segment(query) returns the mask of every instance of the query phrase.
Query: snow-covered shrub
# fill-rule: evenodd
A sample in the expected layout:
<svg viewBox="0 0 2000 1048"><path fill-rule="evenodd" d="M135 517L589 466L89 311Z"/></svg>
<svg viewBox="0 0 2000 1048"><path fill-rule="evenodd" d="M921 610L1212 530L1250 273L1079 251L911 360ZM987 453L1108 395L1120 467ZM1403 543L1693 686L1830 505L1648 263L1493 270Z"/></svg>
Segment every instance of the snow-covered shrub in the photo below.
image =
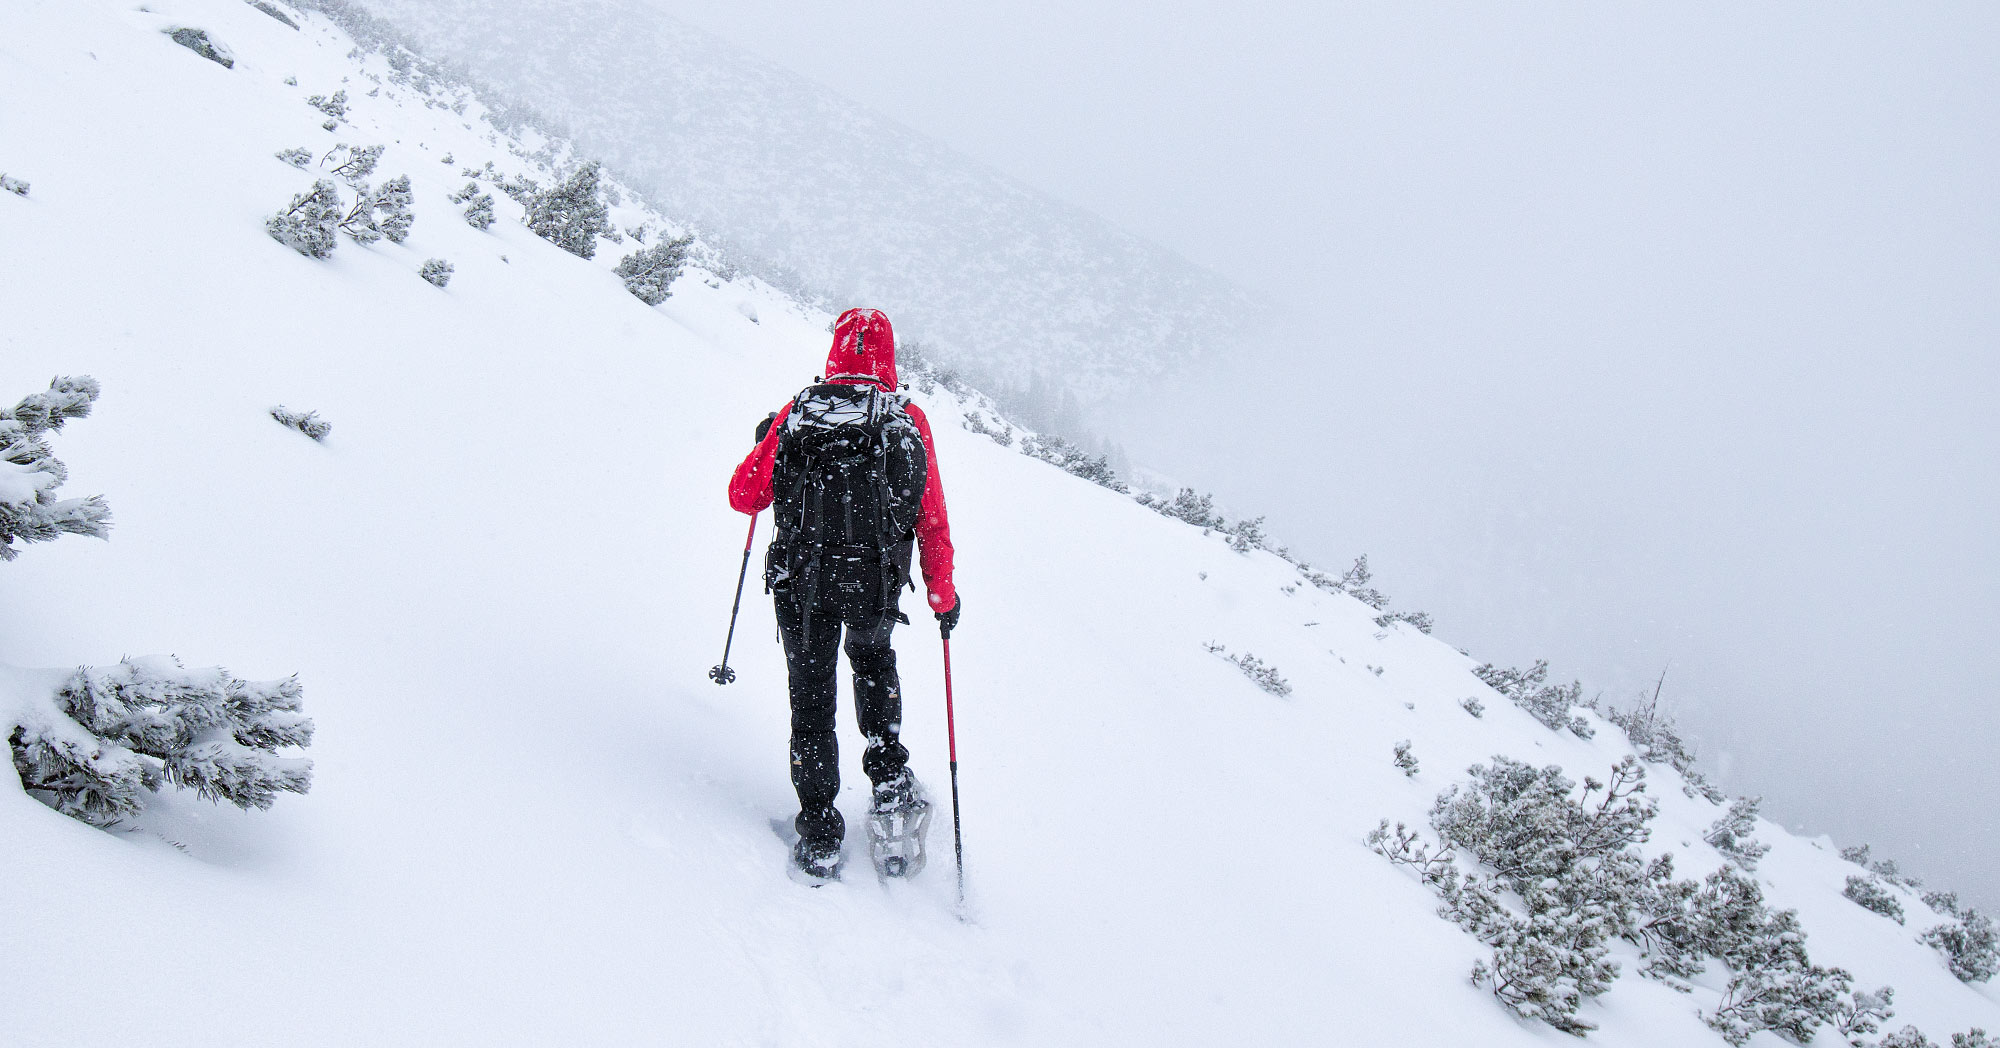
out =
<svg viewBox="0 0 2000 1048"><path fill-rule="evenodd" d="M314 725L299 712L301 688L296 678L262 682L241 681L219 668L187 670L169 656L124 660L116 666L80 668L46 704L31 709L8 736L14 764L25 789L62 813L105 828L142 811L145 795L168 783L245 808L268 809L279 791L305 793L311 785L311 760L278 755L278 749L310 745Z"/></svg>
<svg viewBox="0 0 2000 1048"><path fill-rule="evenodd" d="M1413 743L1409 740L1404 740L1394 745L1394 764L1408 777L1414 777L1420 770L1418 761L1413 755L1411 748Z"/></svg>
<svg viewBox="0 0 2000 1048"><path fill-rule="evenodd" d="M1587 741L1594 738L1595 731L1588 719L1580 714L1572 717L1567 727L1574 736Z"/></svg>
<svg viewBox="0 0 2000 1048"><path fill-rule="evenodd" d="M1488 662L1471 671L1484 683L1519 706L1548 728L1557 729L1568 726L1571 720L1571 709L1580 702L1582 687L1579 681L1566 686L1547 684L1548 664L1546 660L1538 660L1528 669L1501 669Z"/></svg>
<svg viewBox="0 0 2000 1048"><path fill-rule="evenodd" d="M295 147L277 151L274 156L284 162L296 168L303 169L312 162L313 156L312 152L304 147Z"/></svg>
<svg viewBox="0 0 2000 1048"><path fill-rule="evenodd" d="M539 182L524 175L517 175L510 179L500 180L490 171L486 177L494 178L497 188L524 207L530 206L534 200L542 191Z"/></svg>
<svg viewBox="0 0 2000 1048"><path fill-rule="evenodd" d="M1485 707L1476 697L1468 696L1460 701L1459 705L1474 718L1482 718Z"/></svg>
<svg viewBox="0 0 2000 1048"><path fill-rule="evenodd" d="M1407 623L1426 635L1431 633L1434 626L1433 618L1427 613L1420 611L1398 611L1389 612L1376 617L1374 621L1378 628L1386 629L1397 623Z"/></svg>
<svg viewBox="0 0 2000 1048"><path fill-rule="evenodd" d="M440 288L447 287L454 271L454 267L449 261L438 258L430 258L425 261L420 268L419 275L427 281Z"/></svg>
<svg viewBox="0 0 2000 1048"><path fill-rule="evenodd" d="M1884 986L1872 993L1855 989L1848 1001L1840 1003L1835 1010L1832 1022L1836 1030L1852 1046L1866 1046L1861 1036L1879 1031L1882 1024L1894 1015L1893 1005L1894 991L1892 987Z"/></svg>
<svg viewBox="0 0 2000 1048"><path fill-rule="evenodd" d="M372 175L385 149L384 145L362 146L357 147L340 142L321 158L321 166L325 166L330 160L335 165L330 169L333 175L365 194L365 180Z"/></svg>
<svg viewBox="0 0 2000 1048"><path fill-rule="evenodd" d="M628 291L648 306L658 305L671 296L671 284L681 275L693 237L685 235L642 248L623 257L613 271L622 279Z"/></svg>
<svg viewBox="0 0 2000 1048"><path fill-rule="evenodd" d="M1938 1048L1935 1042L1931 1041L1917 1027L1906 1025L1894 1033L1886 1035L1877 1043L1876 1048Z"/></svg>
<svg viewBox="0 0 2000 1048"><path fill-rule="evenodd" d="M1966 983L1987 982L2000 970L2000 938L1991 919L1974 908L1954 906L1949 912L1953 919L1928 929L1920 936L1920 940L1943 953L1946 965L1955 977Z"/></svg>
<svg viewBox="0 0 2000 1048"><path fill-rule="evenodd" d="M270 410L270 415L282 425L292 428L307 436L316 442L323 442L330 433L331 423L319 417L317 411L295 412L282 405L278 405Z"/></svg>
<svg viewBox="0 0 2000 1048"><path fill-rule="evenodd" d="M359 244L371 244L381 239L383 234L376 221L373 200L366 183L355 186L357 194L352 206L348 208L338 224L338 229L346 233Z"/></svg>
<svg viewBox="0 0 2000 1048"><path fill-rule="evenodd" d="M1140 498L1141 503L1164 515L1203 528L1221 528L1224 523L1222 517L1214 511L1212 495L1196 493L1193 488L1181 488L1171 500L1155 500L1150 495Z"/></svg>
<svg viewBox="0 0 2000 1048"><path fill-rule="evenodd" d="M1262 526L1265 518L1260 517L1240 520L1226 529L1231 549L1236 552L1246 554L1254 550L1266 549L1267 538Z"/></svg>
<svg viewBox="0 0 2000 1048"><path fill-rule="evenodd" d="M67 478L67 468L54 455L45 437L72 419L87 417L99 392L99 385L89 376L55 377L47 390L22 399L15 406L0 411L0 561L14 560L19 554L13 542L49 541L67 533L106 538L109 528L110 510L100 495L78 499L57 499L55 492Z"/></svg>
<svg viewBox="0 0 2000 1048"><path fill-rule="evenodd" d="M287 208L267 220L267 232L276 240L309 257L323 259L331 256L337 245L336 231L342 223L342 203L336 186L330 179L319 179L310 191L294 197Z"/></svg>
<svg viewBox="0 0 2000 1048"><path fill-rule="evenodd" d="M306 100L309 105L336 121L346 118L348 107L348 98L344 89L339 89L332 96L320 95L309 96Z"/></svg>
<svg viewBox="0 0 2000 1048"><path fill-rule="evenodd" d="M389 179L376 189L371 199L373 207L378 214L377 223L382 233L390 242L399 244L405 241L414 222L413 198L409 176L405 174Z"/></svg>
<svg viewBox="0 0 2000 1048"><path fill-rule="evenodd" d="M1952 1048L1996 1048L1996 1042L1981 1028L1975 1027L1963 1034L1953 1033L1952 1038Z"/></svg>
<svg viewBox="0 0 2000 1048"><path fill-rule="evenodd" d="M295 30L301 27L285 12L266 0L245 0L249 5Z"/></svg>
<svg viewBox="0 0 2000 1048"><path fill-rule="evenodd" d="M27 196L31 185L26 181L0 173L0 191L10 192L18 196Z"/></svg>
<svg viewBox="0 0 2000 1048"><path fill-rule="evenodd" d="M1866 909L1892 919L1899 924L1904 923L1905 918L1902 905L1892 892L1875 877L1848 876L1842 895Z"/></svg>
<svg viewBox="0 0 2000 1048"><path fill-rule="evenodd" d="M212 39L204 29L185 27L170 27L162 31L173 41L201 56L226 68L233 68L235 60L232 51L218 40Z"/></svg>
<svg viewBox="0 0 2000 1048"><path fill-rule="evenodd" d="M1758 1031L1769 1030L1801 1044L1810 1041L1819 1025L1835 1022L1853 978L1843 969L1813 966L1805 950L1803 929L1799 927L1795 911L1787 910L1768 915L1764 926L1745 939L1741 953L1724 959L1735 970L1716 1008L1701 1017L1735 1048L1740 1048Z"/></svg>
<svg viewBox="0 0 2000 1048"><path fill-rule="evenodd" d="M1235 663L1250 680L1267 693L1281 697L1289 696L1292 689L1288 682L1284 680L1275 667L1266 664L1254 655L1245 653L1229 657L1229 661Z"/></svg>
<svg viewBox="0 0 2000 1048"><path fill-rule="evenodd" d="M1703 839L1730 860L1747 871L1754 871L1759 860L1770 850L1770 846L1754 840L1755 822L1760 802L1760 798L1738 797L1731 805L1726 815L1717 819L1706 832Z"/></svg>
<svg viewBox="0 0 2000 1048"><path fill-rule="evenodd" d="M1657 688L1653 698L1644 705L1626 711L1613 707L1601 711L1607 720L1621 728L1641 758L1649 763L1666 764L1685 776L1692 774L1695 756L1672 717L1660 709Z"/></svg>
<svg viewBox="0 0 2000 1048"><path fill-rule="evenodd" d="M1038 434L1023 438L1020 449L1023 454L1054 465L1072 475L1120 493L1128 493L1129 489L1110 465L1107 456L1090 456L1083 449L1067 439L1053 434ZM1237 544L1232 540L1232 549Z"/></svg>
<svg viewBox="0 0 2000 1048"><path fill-rule="evenodd" d="M1368 566L1368 557L1364 554L1356 559L1351 567L1339 579L1313 569L1310 565L1302 562L1295 562L1295 566L1303 577L1310 583L1321 590L1351 596L1378 611L1385 610L1390 599L1368 585L1373 576Z"/></svg>
<svg viewBox="0 0 2000 1048"><path fill-rule="evenodd" d="M531 231L573 254L586 259L594 257L598 237L611 229L607 207L600 194L601 171L599 163L592 161L582 165L561 182L533 196L528 203L524 221Z"/></svg>
<svg viewBox="0 0 2000 1048"><path fill-rule="evenodd" d="M487 229L495 222L494 199L490 194L481 192L476 182L468 182L464 188L449 197L452 202L463 205L463 215L468 225L481 230Z"/></svg>

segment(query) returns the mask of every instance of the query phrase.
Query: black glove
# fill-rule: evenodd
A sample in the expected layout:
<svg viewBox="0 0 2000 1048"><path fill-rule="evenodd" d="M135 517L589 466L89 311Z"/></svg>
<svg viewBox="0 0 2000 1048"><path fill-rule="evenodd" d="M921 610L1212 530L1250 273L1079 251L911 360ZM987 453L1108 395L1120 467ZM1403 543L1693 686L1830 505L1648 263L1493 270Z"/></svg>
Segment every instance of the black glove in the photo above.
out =
<svg viewBox="0 0 2000 1048"><path fill-rule="evenodd" d="M761 444L767 435L769 430L777 418L777 414L773 412L755 426L755 442Z"/></svg>
<svg viewBox="0 0 2000 1048"><path fill-rule="evenodd" d="M940 624L941 636L948 639L958 623L962 606L962 597L956 597L953 606L946 611L934 613Z"/></svg>

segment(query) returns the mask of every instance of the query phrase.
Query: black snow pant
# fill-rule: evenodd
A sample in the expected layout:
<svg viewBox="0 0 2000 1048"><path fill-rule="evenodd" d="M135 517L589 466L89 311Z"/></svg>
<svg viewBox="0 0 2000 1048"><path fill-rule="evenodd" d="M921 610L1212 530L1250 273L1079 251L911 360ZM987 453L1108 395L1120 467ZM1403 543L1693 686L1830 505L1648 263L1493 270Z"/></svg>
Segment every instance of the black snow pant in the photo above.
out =
<svg viewBox="0 0 2000 1048"><path fill-rule="evenodd" d="M862 766L874 785L896 779L905 769L909 751L900 743L901 698L891 633L899 618L893 608L887 613L871 607L855 607L831 585L815 595L808 610L801 584L776 593L776 614L788 665L791 710L790 773L801 806L794 826L802 838L836 842L844 837L844 821L834 804L840 786L836 730L836 675L841 636L845 629L845 649L853 672L857 723L867 743Z"/></svg>

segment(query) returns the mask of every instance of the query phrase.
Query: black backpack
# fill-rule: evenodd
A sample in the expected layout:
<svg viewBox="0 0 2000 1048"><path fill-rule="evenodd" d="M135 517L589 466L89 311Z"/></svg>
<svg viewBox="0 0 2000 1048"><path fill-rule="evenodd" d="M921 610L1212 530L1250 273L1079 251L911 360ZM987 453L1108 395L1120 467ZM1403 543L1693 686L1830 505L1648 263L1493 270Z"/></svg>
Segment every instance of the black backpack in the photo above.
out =
<svg viewBox="0 0 2000 1048"><path fill-rule="evenodd" d="M839 594L842 608L860 614L894 614L897 594L908 579L912 541L926 485L927 458L921 435L906 408L906 398L873 385L825 384L808 387L795 398L790 412L782 421L773 475L774 517L778 530L766 564L767 591L801 587L807 608L829 587Z"/></svg>

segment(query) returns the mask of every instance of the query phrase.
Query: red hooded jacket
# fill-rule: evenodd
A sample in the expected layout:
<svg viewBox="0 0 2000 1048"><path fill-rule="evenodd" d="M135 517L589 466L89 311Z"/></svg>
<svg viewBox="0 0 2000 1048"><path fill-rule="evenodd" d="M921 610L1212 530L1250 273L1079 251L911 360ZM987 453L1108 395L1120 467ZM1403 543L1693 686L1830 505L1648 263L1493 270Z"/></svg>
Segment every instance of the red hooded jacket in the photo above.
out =
<svg viewBox="0 0 2000 1048"><path fill-rule="evenodd" d="M849 385L873 384L890 393L898 389L893 331L886 315L875 309L849 309L838 318L825 369L825 382ZM922 574L933 611L949 611L957 602L952 576L954 556L932 434L926 415L913 403L906 408L919 433L927 456L927 478L916 529ZM734 472L729 489L729 505L738 512L754 515L773 503L772 482L779 439L793 404L788 402L764 437Z"/></svg>

